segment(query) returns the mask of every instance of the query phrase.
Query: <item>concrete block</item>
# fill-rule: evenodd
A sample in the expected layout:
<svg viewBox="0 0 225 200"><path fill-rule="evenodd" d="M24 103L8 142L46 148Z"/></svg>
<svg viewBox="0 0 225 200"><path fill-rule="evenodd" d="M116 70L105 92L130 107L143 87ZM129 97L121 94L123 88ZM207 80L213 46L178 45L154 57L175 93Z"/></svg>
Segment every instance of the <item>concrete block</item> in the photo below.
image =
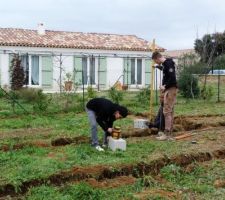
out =
<svg viewBox="0 0 225 200"><path fill-rule="evenodd" d="M145 124L150 121L146 119L135 119L134 122L134 128L141 129L145 129L149 127Z"/></svg>
<svg viewBox="0 0 225 200"><path fill-rule="evenodd" d="M110 136L108 141L108 145L111 150L114 151L117 149L119 149L125 151L126 149L126 140L125 140L121 138L119 139L115 139Z"/></svg>

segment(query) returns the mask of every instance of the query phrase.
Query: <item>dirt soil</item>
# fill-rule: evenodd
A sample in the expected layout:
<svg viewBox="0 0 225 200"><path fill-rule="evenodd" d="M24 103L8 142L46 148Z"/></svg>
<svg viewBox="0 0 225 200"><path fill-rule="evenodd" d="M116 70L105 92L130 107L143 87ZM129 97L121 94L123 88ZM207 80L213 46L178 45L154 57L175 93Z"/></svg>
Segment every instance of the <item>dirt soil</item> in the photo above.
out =
<svg viewBox="0 0 225 200"><path fill-rule="evenodd" d="M70 138L58 138L54 140L53 139L51 143L52 145L53 146L62 146L72 144L79 144L88 143L90 142L90 138L85 136L76 136L78 137Z"/></svg>
<svg viewBox="0 0 225 200"><path fill-rule="evenodd" d="M156 175L160 172L160 169L169 164L175 164L184 167L194 162L201 162L208 161L214 159L225 159L225 147L221 149L211 149L211 151L203 151L187 154L181 154L170 158L166 157L162 157L152 161L148 163L143 162L131 164L113 166L106 166L102 165L87 167L75 167L70 170L60 172L52 175L47 178L43 179L36 179L23 182L19 188L15 188L12 184L0 185L0 197L11 195L13 196L26 193L30 187L34 187L39 186L43 184L49 184L59 186L64 184L68 182L81 181L87 180L91 178L99 182L100 185L107 185L107 181L104 183L104 180L109 179L113 179L118 177L127 176L131 176L136 178L144 176L149 174Z"/></svg>
<svg viewBox="0 0 225 200"><path fill-rule="evenodd" d="M0 139L4 139L11 138L11 139L15 138L19 138L28 136L37 135L47 135L45 136L49 135L48 133L53 129L49 128L27 128L25 129L21 129L6 131L2 131L0 135Z"/></svg>
<svg viewBox="0 0 225 200"><path fill-rule="evenodd" d="M180 195L178 194L180 193L168 191L160 189L148 189L134 195L134 197L140 200L145 200L149 198L151 196L158 196L165 199L181 199Z"/></svg>
<svg viewBox="0 0 225 200"><path fill-rule="evenodd" d="M87 180L86 182L90 185L95 188L113 188L125 186L134 184L136 180L137 179L131 176L119 176L121 177L117 177L113 179L107 179L99 181L95 180L97 179L92 178Z"/></svg>

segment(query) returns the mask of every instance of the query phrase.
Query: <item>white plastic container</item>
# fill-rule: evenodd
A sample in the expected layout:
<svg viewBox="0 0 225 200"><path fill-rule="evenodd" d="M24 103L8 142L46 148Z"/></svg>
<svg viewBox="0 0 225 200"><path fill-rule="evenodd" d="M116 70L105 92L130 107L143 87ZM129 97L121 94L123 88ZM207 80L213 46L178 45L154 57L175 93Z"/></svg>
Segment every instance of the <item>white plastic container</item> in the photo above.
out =
<svg viewBox="0 0 225 200"><path fill-rule="evenodd" d="M126 140L122 139L123 138L117 139L115 139L110 136L108 141L108 145L111 150L114 151L118 149L125 151L126 149Z"/></svg>
<svg viewBox="0 0 225 200"><path fill-rule="evenodd" d="M145 129L149 127L145 124L150 121L146 119L135 119L134 122L134 128L141 129Z"/></svg>

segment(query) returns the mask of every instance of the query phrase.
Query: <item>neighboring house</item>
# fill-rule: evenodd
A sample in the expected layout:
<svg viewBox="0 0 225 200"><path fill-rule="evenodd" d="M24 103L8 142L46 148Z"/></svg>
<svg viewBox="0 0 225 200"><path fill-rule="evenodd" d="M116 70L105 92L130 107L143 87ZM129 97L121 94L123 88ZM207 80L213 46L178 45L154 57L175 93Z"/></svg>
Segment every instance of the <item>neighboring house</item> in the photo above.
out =
<svg viewBox="0 0 225 200"><path fill-rule="evenodd" d="M178 62L179 58L180 58L185 55L189 55L191 54L198 55L196 54L194 49L182 49L180 50L169 50L164 52L163 55L165 55L165 56L173 59L176 64L178 64Z"/></svg>
<svg viewBox="0 0 225 200"><path fill-rule="evenodd" d="M75 32L55 31L45 30L43 24L39 24L37 30L20 29L12 28L0 28L0 75L1 86L10 86L10 67L13 54L17 53L21 56L22 64L24 69L25 77L24 86L41 88L46 92L60 92L60 84L64 84L65 78L65 74L69 72L73 75L73 82L78 85L78 91L84 87L91 86L100 90L105 90L112 86L119 80L123 85L128 85L128 89L136 89L145 87L150 84L151 74L151 53L150 44L145 40L133 35L125 35ZM163 48L156 46L156 50L164 51ZM158 77L159 80L159 72Z"/></svg>

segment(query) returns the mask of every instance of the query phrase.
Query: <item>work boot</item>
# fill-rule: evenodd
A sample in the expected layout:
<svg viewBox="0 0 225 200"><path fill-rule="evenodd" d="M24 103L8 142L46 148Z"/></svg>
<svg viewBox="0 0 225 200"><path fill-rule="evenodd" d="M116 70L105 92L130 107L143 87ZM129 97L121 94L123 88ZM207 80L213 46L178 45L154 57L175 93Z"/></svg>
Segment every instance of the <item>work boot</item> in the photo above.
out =
<svg viewBox="0 0 225 200"><path fill-rule="evenodd" d="M155 138L160 141L164 141L167 140L167 134L165 132L161 132L161 130L158 134L158 137Z"/></svg>
<svg viewBox="0 0 225 200"><path fill-rule="evenodd" d="M167 140L170 141L174 141L175 140L171 131L165 130L164 132L167 136Z"/></svg>
<svg viewBox="0 0 225 200"><path fill-rule="evenodd" d="M173 140L173 138L170 131L166 130L165 130L163 134L163 132L159 132L158 136L159 134L159 137L156 137L157 140L162 141L168 140L171 141Z"/></svg>

